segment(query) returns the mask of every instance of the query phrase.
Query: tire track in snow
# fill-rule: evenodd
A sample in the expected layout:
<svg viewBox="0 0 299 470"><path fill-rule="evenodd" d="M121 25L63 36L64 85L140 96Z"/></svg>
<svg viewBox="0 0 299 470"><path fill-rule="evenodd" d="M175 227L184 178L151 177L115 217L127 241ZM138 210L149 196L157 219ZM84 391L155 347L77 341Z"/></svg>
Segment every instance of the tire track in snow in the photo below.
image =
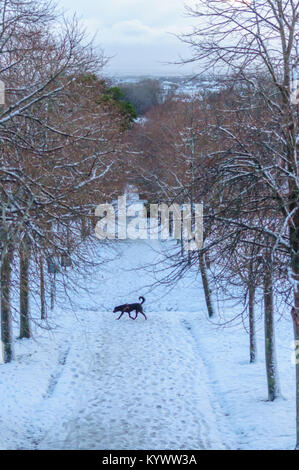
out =
<svg viewBox="0 0 299 470"><path fill-rule="evenodd" d="M208 368L205 360L200 353L200 347L198 335L194 333L192 325L187 319L182 319L182 323L192 338L194 343L194 347L197 352L199 364L201 364L202 372L205 377L205 384L207 387L207 392L209 396L211 406L214 414L217 418L217 425L220 433L220 427L223 435L223 430L225 430L226 442L223 443L225 449L229 450L237 447L231 444L236 440L233 432L231 429L226 415L222 408L221 404L214 394L212 388L207 384L210 382ZM209 424L202 415L202 420L205 425L209 434Z"/></svg>
<svg viewBox="0 0 299 470"><path fill-rule="evenodd" d="M66 348L60 352L58 360L58 364L54 374L51 375L48 386L45 399L51 397L53 394L57 384L63 372L64 365L66 364L67 357L69 353L70 349L70 344L68 344Z"/></svg>

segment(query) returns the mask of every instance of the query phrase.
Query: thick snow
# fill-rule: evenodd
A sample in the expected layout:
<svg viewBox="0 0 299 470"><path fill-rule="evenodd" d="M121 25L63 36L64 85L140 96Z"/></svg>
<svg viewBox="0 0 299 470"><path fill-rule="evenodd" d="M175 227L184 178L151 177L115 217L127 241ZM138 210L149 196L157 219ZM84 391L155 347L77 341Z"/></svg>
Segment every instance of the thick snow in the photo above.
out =
<svg viewBox="0 0 299 470"><path fill-rule="evenodd" d="M249 365L248 336L241 326L221 328L207 319L202 288L196 272L191 272L171 290L160 283L154 289L150 287L156 277L163 276L153 269L160 266L158 251L163 247L159 241L116 242L117 253L113 252L109 261L90 277L78 280L79 291L75 299L76 307L74 312L65 297L45 326L51 326L51 330L35 328L33 340L15 341L16 360L10 364L0 364L0 448L5 449L269 449L294 449L295 419L294 367L291 362L292 327L290 321L282 319L277 325L278 363L284 397L273 403L268 403L263 350L262 327L259 328L259 359L256 365ZM139 316L136 322L124 317L116 322L117 314L112 313L113 307L121 303L137 301L140 294L146 296L145 309L148 321ZM222 307L221 318L234 316L237 312ZM85 294L84 285L89 285L90 295Z"/></svg>

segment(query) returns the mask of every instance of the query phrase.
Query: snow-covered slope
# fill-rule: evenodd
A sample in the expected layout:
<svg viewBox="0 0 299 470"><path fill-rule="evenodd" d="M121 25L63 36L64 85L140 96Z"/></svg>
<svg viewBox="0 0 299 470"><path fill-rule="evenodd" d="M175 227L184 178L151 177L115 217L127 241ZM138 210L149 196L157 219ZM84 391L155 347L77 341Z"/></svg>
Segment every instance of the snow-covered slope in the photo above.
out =
<svg viewBox="0 0 299 470"><path fill-rule="evenodd" d="M16 361L7 365L0 365L0 448L79 449L214 449L222 448L263 449L293 448L295 423L294 374L291 358L292 331L289 321L281 320L278 325L279 365L284 398L274 403L267 402L262 339L262 331L259 332L259 362L253 366L248 364L248 337L242 327L220 328L207 320L200 279L192 271L171 290L159 282L153 289L152 284L164 275L159 268L167 268L159 262L160 242L135 241L118 243L110 261L88 278L78 280L78 291L73 312L66 297L49 320L51 331L36 329L32 340L16 341ZM148 317L147 321L140 317L135 322L126 317L116 322L117 314L112 313L113 307L120 303L137 301L140 294L146 296L145 309ZM84 288L87 283L91 293L87 295Z"/></svg>

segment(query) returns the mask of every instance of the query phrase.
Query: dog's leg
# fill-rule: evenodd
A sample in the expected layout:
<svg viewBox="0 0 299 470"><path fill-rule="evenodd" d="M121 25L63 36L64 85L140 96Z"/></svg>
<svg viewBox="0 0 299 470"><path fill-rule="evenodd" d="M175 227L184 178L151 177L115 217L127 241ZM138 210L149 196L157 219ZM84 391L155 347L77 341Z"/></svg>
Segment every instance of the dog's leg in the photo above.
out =
<svg viewBox="0 0 299 470"><path fill-rule="evenodd" d="M136 320L138 315L138 312L139 311L135 310L135 318L132 317L131 316L132 320Z"/></svg>
<svg viewBox="0 0 299 470"><path fill-rule="evenodd" d="M121 320L120 319L125 312L126 312L130 315L128 310L128 306L126 306L121 313L121 314L117 320Z"/></svg>
<svg viewBox="0 0 299 470"><path fill-rule="evenodd" d="M124 314L125 312L128 313L129 318L133 320L132 316L131 315L130 308L129 310L129 305L127 305L127 306L124 310Z"/></svg>
<svg viewBox="0 0 299 470"><path fill-rule="evenodd" d="M125 313L125 309L124 311L122 311L120 315L117 319L117 320L121 320L120 319L123 315Z"/></svg>

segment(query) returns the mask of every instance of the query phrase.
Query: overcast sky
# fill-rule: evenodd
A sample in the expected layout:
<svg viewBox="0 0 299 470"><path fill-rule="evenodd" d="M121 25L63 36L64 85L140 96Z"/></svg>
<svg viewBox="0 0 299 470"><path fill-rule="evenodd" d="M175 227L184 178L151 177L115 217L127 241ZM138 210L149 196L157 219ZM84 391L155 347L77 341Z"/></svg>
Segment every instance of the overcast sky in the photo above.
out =
<svg viewBox="0 0 299 470"><path fill-rule="evenodd" d="M83 22L90 34L96 34L96 42L103 47L106 55L113 56L107 71L112 74L174 74L179 73L186 74L194 72L194 65L178 66L164 63L178 61L180 56L188 57L189 49L170 33L185 33L192 23L191 19L186 17L184 6L184 0L58 0L58 4L69 13L76 12ZM188 5L193 1L187 0Z"/></svg>

